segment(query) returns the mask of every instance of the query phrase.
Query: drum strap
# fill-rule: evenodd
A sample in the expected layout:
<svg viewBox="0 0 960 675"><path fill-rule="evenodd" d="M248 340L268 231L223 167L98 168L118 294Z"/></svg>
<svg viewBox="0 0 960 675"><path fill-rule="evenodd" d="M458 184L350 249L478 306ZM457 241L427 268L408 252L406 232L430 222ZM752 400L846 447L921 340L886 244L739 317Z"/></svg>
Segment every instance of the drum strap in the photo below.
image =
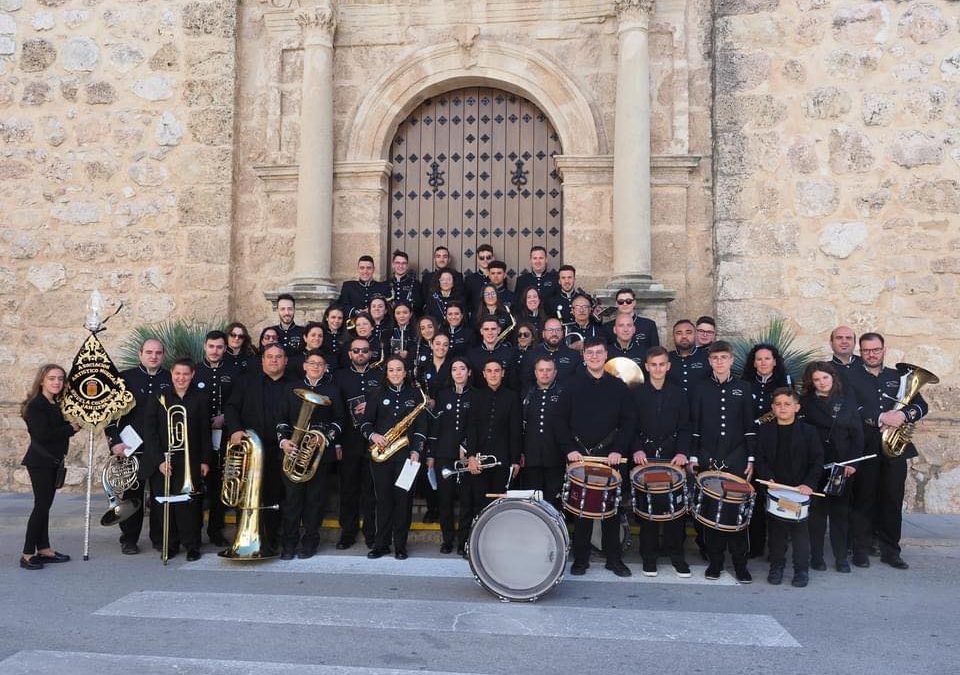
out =
<svg viewBox="0 0 960 675"><path fill-rule="evenodd" d="M619 430L618 429L614 429L595 446L589 447L575 434L573 436L574 439L579 446L584 454L591 456L596 452L598 453L606 448L614 439Z"/></svg>

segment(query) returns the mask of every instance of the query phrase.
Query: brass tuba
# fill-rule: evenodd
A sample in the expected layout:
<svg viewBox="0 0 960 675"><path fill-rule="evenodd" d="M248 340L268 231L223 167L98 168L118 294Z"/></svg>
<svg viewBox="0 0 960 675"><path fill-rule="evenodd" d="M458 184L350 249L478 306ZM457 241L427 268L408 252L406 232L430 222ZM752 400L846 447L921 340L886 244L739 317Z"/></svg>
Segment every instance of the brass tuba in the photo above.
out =
<svg viewBox="0 0 960 675"><path fill-rule="evenodd" d="M269 539L264 532L260 511L264 509L277 509L277 506L260 507L260 498L264 471L265 451L259 436L251 429L246 429L247 438L236 444L229 444L225 450L221 496L221 500L226 506L240 509L240 516L234 541L231 547L217 554L229 559L252 560L272 557L276 555L269 543Z"/></svg>
<svg viewBox="0 0 960 675"><path fill-rule="evenodd" d="M286 477L293 483L305 483L312 479L315 475L327 444L327 437L319 431L309 429L312 415L317 406L330 406L331 401L328 397L316 393L308 389L298 388L293 392L302 402L290 441L298 448L292 453L283 455L282 470Z"/></svg>
<svg viewBox="0 0 960 675"><path fill-rule="evenodd" d="M896 397L885 396L897 401L892 410L900 410L909 405L924 385L939 383L939 378L931 372L921 367L907 363L897 363L895 368L902 373L900 380L900 386ZM884 428L882 432L882 451L885 456L891 458L900 457L911 442L916 422L907 422L897 428Z"/></svg>
<svg viewBox="0 0 960 675"><path fill-rule="evenodd" d="M101 480L103 488L109 502L109 507L100 520L102 526L111 526L122 522L136 513L142 506L142 502L139 498L123 499L125 493L137 489L139 485L138 473L139 469L139 462L135 456L120 456L112 455L102 471Z"/></svg>
<svg viewBox="0 0 960 675"><path fill-rule="evenodd" d="M416 385L422 397L423 401L385 433L386 445L382 447L374 443L369 446L372 461L379 463L385 462L410 443L406 433L421 412L426 409L428 402L428 397L420 386Z"/></svg>

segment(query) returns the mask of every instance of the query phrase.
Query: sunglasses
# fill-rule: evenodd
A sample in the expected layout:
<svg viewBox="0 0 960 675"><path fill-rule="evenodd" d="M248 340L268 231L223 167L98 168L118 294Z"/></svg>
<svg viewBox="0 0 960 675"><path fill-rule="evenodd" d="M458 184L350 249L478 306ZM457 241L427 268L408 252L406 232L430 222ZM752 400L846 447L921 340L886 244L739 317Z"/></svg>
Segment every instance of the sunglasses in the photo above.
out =
<svg viewBox="0 0 960 675"><path fill-rule="evenodd" d="M230 333L228 336L232 338L243 339L246 337L245 334L241 333Z"/></svg>
<svg viewBox="0 0 960 675"><path fill-rule="evenodd" d="M519 332L517 337L524 338L528 338L532 337L532 334L528 332Z"/></svg>
<svg viewBox="0 0 960 675"><path fill-rule="evenodd" d="M482 261L489 261L493 260L493 256L481 255L477 257L479 258L478 259Z"/></svg>
<svg viewBox="0 0 960 675"><path fill-rule="evenodd" d="M619 305L625 305L632 304L636 301L633 299L617 299L616 302Z"/></svg>

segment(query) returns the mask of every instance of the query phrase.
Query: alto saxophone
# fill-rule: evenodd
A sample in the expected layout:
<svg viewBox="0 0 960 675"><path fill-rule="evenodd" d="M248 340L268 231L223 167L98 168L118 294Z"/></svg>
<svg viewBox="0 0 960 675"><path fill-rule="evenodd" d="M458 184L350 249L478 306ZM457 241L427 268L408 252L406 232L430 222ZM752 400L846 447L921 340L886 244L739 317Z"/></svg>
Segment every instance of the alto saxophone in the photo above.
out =
<svg viewBox="0 0 960 675"><path fill-rule="evenodd" d="M373 443L369 447L371 458L374 462L381 463L386 462L398 452L410 444L407 432L421 412L426 409L428 402L428 397L419 385L415 385L420 393L423 400L410 412L384 434L386 442L383 446Z"/></svg>

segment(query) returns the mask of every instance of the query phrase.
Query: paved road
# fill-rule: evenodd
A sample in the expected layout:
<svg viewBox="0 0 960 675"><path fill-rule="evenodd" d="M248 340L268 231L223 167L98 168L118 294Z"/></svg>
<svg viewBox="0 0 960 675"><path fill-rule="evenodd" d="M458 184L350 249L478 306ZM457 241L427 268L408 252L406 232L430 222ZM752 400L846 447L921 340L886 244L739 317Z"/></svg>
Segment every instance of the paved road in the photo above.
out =
<svg viewBox="0 0 960 675"><path fill-rule="evenodd" d="M15 567L24 522L10 511L15 498L0 496L0 547L9 553L0 573L0 593L5 609L0 618L0 674L55 673L110 675L117 673L244 673L306 675L352 675L422 671L461 673L721 672L954 673L960 638L955 577L960 565L960 518L920 518L908 527L911 537L904 553L912 568L904 573L878 563L849 575L814 571L809 588L771 587L764 582L765 566L753 562L755 584L740 587L727 573L716 583L703 579L703 565L695 565L692 579L677 579L665 564L657 578L641 578L635 554L627 558L637 575L628 580L617 579L596 561L584 578L566 577L554 591L535 604L502 604L474 583L465 560L437 554L435 543L412 544L410 560L367 560L359 548L342 553L325 546L321 555L308 561L235 563L218 559L208 545L202 560L186 564L181 555L164 568L155 552L121 557L114 529L94 528L91 562L75 561L31 573ZM77 528L54 528L55 547L79 557L82 539Z"/></svg>

